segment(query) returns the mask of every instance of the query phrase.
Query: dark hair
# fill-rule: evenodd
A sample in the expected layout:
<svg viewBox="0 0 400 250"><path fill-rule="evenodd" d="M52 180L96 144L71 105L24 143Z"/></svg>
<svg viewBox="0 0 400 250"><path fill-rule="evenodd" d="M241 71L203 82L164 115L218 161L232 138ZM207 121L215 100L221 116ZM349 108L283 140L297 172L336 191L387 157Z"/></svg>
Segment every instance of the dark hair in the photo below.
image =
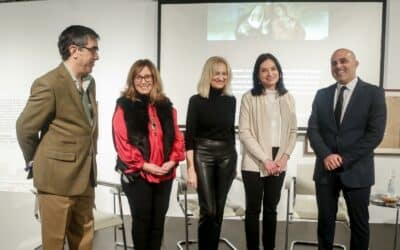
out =
<svg viewBox="0 0 400 250"><path fill-rule="evenodd" d="M71 55L70 56L69 48L71 45L75 45L79 47L82 47L86 45L89 37L96 40L99 39L99 35L93 30L90 28L84 26L76 25L72 25L63 30L59 37L58 42L58 49L63 61L67 60Z"/></svg>
<svg viewBox="0 0 400 250"><path fill-rule="evenodd" d="M260 65L265 61L268 60L272 60L276 66L279 73L279 79L277 83L276 89L278 93L279 97L287 93L289 91L285 88L283 80L283 74L281 66L279 62L275 56L269 53L265 53L260 55L259 55L255 63L253 71L253 88L251 89L251 93L253 96L257 96L263 94L264 92L264 87L261 82L259 78Z"/></svg>

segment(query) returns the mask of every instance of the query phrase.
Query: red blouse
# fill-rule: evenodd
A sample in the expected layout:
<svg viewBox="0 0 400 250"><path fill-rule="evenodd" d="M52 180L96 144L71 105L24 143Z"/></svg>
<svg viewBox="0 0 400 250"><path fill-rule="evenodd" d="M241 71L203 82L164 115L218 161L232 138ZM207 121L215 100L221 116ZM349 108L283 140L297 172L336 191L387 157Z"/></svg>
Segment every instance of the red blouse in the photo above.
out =
<svg viewBox="0 0 400 250"><path fill-rule="evenodd" d="M121 160L128 166L128 170L125 171L127 174L141 170L145 162L142 153L134 146L129 143L127 130L124 115L124 111L119 105L115 112L112 123L113 125L114 139L117 152ZM163 141L163 133L159 119L157 115L155 105L148 105L149 121L148 125L150 149L150 155L149 162L161 167L164 162ZM177 123L177 114L175 109L173 109L173 119L175 130L175 138L169 159L177 163L185 159L184 136L179 130ZM145 175L142 170L141 176L149 182L152 183L159 183L162 181L175 178L175 168L172 174L165 176L161 176L153 175L147 172Z"/></svg>

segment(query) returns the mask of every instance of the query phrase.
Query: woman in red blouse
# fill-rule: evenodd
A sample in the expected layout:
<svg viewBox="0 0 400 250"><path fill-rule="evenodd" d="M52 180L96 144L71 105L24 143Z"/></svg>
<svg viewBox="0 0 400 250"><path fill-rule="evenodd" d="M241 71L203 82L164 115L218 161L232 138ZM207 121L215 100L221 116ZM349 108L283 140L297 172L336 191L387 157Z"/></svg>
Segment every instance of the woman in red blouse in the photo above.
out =
<svg viewBox="0 0 400 250"><path fill-rule="evenodd" d="M162 241L165 216L168 209L172 182L175 176L175 169L179 162L185 159L184 138L177 125L177 114L170 101L163 93L161 80L158 72L153 63L146 59L135 61L129 72L126 90L122 92L121 96L117 101L117 106L113 118L113 131L114 141L120 164L124 165L123 175L121 179L122 187L129 201L133 223L132 228L132 237L136 250L159 250Z"/></svg>

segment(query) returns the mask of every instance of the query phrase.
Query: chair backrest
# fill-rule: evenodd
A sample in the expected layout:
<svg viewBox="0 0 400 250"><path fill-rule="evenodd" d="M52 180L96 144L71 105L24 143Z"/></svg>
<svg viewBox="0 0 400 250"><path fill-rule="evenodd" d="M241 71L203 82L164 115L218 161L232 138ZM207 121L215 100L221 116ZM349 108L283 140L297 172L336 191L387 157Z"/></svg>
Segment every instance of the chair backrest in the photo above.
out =
<svg viewBox="0 0 400 250"><path fill-rule="evenodd" d="M115 227L121 225L122 225L123 221L119 215L117 214L112 213L108 212L104 212L96 209L93 211L94 221L94 229L95 231L103 229L110 227Z"/></svg>
<svg viewBox="0 0 400 250"><path fill-rule="evenodd" d="M315 186L313 179L314 163L309 163L307 164L299 164L297 167L297 171L295 188L296 196L296 211L299 217L310 219L317 219L317 214ZM348 221L346 204L343 198L342 192L340 192L339 198L337 218L338 221Z"/></svg>
<svg viewBox="0 0 400 250"><path fill-rule="evenodd" d="M315 185L313 179L314 164L312 163L309 163L305 164L299 164L297 165L296 186L296 194L315 195Z"/></svg>

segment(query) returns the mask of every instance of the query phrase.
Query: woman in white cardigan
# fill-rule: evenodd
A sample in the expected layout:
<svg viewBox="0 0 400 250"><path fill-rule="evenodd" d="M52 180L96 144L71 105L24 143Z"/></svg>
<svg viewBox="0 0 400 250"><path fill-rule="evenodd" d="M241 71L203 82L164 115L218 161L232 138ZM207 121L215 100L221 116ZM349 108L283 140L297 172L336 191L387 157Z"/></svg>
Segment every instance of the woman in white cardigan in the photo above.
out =
<svg viewBox="0 0 400 250"><path fill-rule="evenodd" d="M243 147L242 164L242 174L246 197L246 206L245 227L247 246L249 250L259 250L259 215L261 211L261 204L263 204L262 241L265 250L274 249L275 245L276 219L277 215L276 208L279 201L287 164L296 142L297 124L294 98L284 86L282 71L279 61L271 54L267 53L259 56L256 61L253 72L253 88L242 96L239 120L239 137Z"/></svg>

